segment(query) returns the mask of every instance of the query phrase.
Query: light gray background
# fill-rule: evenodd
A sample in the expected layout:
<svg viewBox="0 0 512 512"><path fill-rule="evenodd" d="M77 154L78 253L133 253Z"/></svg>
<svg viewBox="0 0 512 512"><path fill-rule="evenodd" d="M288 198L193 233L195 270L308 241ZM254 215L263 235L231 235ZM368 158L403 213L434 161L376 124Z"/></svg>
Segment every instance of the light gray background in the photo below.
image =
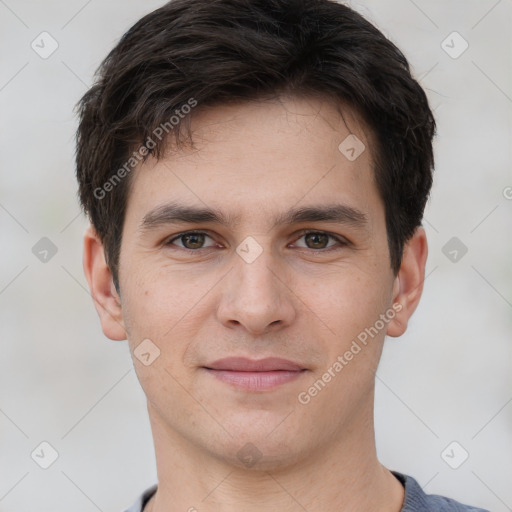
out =
<svg viewBox="0 0 512 512"><path fill-rule="evenodd" d="M93 71L122 34L142 15L164 4L160 1L0 0L0 110L1 114L0 271L0 461L0 511L121 511L156 480L155 461L144 396L139 386L126 343L107 340L102 333L82 272L81 238L87 223L78 210L74 172L74 104L91 84ZM424 221L430 245L424 296L405 336L386 341L376 387L376 429L379 457L387 467L413 475L427 492L442 494L498 512L512 510L512 440L511 331L512 287L510 270L512 221L511 128L511 0L408 1L363 0L350 3L403 49L415 73L427 91L438 122L435 183ZM48 59L42 59L30 46L42 31L48 31L60 46ZM30 457L43 440L50 443L60 456L46 471ZM469 43L469 48L455 60L444 51L440 43L455 30ZM40 238L49 237L59 251L44 264L31 251ZM469 249L454 263L441 250L454 235ZM462 447L448 452L456 462L465 449L470 457L457 469L450 468L440 454L454 440ZM461 41L447 42L456 49Z"/></svg>

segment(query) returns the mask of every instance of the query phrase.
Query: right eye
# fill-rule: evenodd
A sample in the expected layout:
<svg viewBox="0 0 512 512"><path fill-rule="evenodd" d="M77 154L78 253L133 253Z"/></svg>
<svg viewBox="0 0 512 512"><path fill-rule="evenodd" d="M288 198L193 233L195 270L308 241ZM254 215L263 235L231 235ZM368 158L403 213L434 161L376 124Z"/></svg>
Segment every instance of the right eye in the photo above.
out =
<svg viewBox="0 0 512 512"><path fill-rule="evenodd" d="M198 231L190 231L186 232L183 232L169 240L164 244L167 246L174 245L173 242L177 240L180 240L182 244L181 248L191 251L196 251L205 248L214 246L214 245L203 247L204 242L205 238L212 238L204 232Z"/></svg>

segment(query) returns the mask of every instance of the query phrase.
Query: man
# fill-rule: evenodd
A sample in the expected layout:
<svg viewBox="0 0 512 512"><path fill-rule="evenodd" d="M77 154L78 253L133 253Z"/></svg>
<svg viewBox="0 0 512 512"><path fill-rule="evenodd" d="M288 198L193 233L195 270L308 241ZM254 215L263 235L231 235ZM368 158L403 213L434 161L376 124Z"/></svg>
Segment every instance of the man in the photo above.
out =
<svg viewBox="0 0 512 512"><path fill-rule="evenodd" d="M92 222L84 237L84 269L105 335L112 340L128 340L138 378L146 395L157 460L158 484L144 492L129 511L231 511L390 512L479 510L439 496L427 496L412 477L384 467L377 459L373 420L375 375L386 336L402 336L422 294L428 243L420 221L432 185L434 120L424 92L411 76L406 58L382 33L347 6L328 0L175 0L141 19L126 33L99 68L97 83L80 100L77 139L77 172L81 204Z"/></svg>

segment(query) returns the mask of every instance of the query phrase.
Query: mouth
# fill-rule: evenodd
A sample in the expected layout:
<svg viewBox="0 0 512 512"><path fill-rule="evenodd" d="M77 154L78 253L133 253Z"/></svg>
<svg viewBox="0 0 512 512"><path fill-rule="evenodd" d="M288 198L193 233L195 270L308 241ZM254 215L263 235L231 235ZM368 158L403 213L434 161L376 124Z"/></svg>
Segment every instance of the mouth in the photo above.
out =
<svg viewBox="0 0 512 512"><path fill-rule="evenodd" d="M291 361L279 358L267 358L259 360L255 360L244 358L232 357L218 360L203 367L208 373L217 379L227 384L245 391L259 392L272 390L286 383L292 382L304 374L308 370L299 364Z"/></svg>

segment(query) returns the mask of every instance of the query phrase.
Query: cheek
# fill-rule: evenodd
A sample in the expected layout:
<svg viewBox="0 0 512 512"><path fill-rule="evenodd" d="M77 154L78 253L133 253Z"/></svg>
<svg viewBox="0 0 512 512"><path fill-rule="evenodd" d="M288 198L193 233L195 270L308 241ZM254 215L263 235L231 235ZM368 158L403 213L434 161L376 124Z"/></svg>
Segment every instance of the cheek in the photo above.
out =
<svg viewBox="0 0 512 512"><path fill-rule="evenodd" d="M387 298L389 294L382 279L378 280L377 273L365 271L359 268L350 267L304 284L304 289L300 295L306 298L306 303L315 321L322 320L326 327L337 335L340 344L345 344L348 338L355 337L363 328L371 326L387 306Z"/></svg>
<svg viewBox="0 0 512 512"><path fill-rule="evenodd" d="M130 347L133 353L143 340L148 339L155 343L160 351L158 360L159 366L163 366L173 373L181 373L187 350L191 341L199 337L199 331L207 319L208 313L212 306L204 296L211 285L203 280L200 285L182 272L164 272L160 271L158 277L139 272L136 279L127 280L125 287L127 300L123 304L123 313Z"/></svg>
<svg viewBox="0 0 512 512"><path fill-rule="evenodd" d="M182 310L187 302L183 300L183 295L162 281L151 277L144 278L140 272L136 279L126 280L124 288L123 313L129 341L132 347L137 345L142 339L147 338L153 340L160 346L164 334L172 328L174 323L183 315Z"/></svg>

